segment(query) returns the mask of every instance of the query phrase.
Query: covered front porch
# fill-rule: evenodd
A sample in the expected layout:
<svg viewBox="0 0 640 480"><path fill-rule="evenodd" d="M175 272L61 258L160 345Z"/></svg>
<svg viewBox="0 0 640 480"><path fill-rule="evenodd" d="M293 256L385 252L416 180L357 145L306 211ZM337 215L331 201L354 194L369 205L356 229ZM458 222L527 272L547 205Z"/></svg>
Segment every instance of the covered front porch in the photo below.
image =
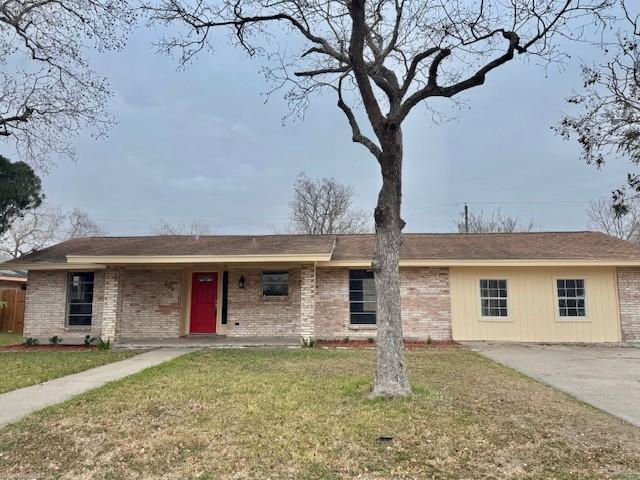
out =
<svg viewBox="0 0 640 480"><path fill-rule="evenodd" d="M212 264L148 265L106 265L103 271L104 283L101 337L123 346L149 347L162 346L198 346L213 347L236 346L286 346L299 345L301 337L314 337L314 322L316 271L315 264L292 262L252 264L230 262Z"/></svg>

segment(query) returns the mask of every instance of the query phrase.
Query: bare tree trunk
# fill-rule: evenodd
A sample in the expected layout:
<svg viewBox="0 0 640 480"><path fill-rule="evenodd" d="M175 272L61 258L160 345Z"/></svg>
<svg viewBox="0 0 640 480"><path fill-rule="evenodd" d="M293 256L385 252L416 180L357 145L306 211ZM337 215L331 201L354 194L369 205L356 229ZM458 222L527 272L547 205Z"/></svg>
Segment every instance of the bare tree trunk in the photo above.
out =
<svg viewBox="0 0 640 480"><path fill-rule="evenodd" d="M377 368L371 396L401 396L411 394L411 389L406 372L400 306L400 274L399 267L400 249L402 242L402 233L405 223L401 217L401 181L403 152L402 147L402 134L398 126L393 127L389 140L383 147L383 152L379 160L383 181L375 211L376 247L373 263L377 298L377 341L376 356Z"/></svg>

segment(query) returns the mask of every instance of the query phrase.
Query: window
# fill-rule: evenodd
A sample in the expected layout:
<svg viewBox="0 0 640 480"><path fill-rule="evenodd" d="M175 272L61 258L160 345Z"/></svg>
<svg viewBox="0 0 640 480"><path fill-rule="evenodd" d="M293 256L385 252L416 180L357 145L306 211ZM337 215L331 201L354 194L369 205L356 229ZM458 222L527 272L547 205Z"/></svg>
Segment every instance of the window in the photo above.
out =
<svg viewBox="0 0 640 480"><path fill-rule="evenodd" d="M70 272L68 279L68 294L67 317L67 324L70 326L90 326L92 323L92 310L94 283L94 272Z"/></svg>
<svg viewBox="0 0 640 480"><path fill-rule="evenodd" d="M350 324L354 325L376 325L376 292L373 272L365 270L350 270L349 277Z"/></svg>
<svg viewBox="0 0 640 480"><path fill-rule="evenodd" d="M288 272L263 272L262 276L263 296L288 296Z"/></svg>
<svg viewBox="0 0 640 480"><path fill-rule="evenodd" d="M557 279L557 290L559 313L559 317L586 317L585 298L585 290L584 279Z"/></svg>
<svg viewBox="0 0 640 480"><path fill-rule="evenodd" d="M481 313L483 317L508 317L507 296L507 280L503 279L480 279Z"/></svg>

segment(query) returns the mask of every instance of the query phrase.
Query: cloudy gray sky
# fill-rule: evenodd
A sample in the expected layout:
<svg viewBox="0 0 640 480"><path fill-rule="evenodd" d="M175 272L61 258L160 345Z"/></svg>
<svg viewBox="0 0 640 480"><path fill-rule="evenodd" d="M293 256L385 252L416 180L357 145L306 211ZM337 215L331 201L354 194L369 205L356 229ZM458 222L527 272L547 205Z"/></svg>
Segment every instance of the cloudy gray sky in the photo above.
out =
<svg viewBox="0 0 640 480"><path fill-rule="evenodd" d="M267 88L257 62L230 46L221 43L214 54L204 54L185 71L177 71L174 59L154 54L152 43L155 33L142 29L135 34L123 52L92 56L94 69L108 77L114 92L111 107L119 121L106 140L94 140L87 133L76 140L77 164L61 159L42 177L49 202L67 208L77 207L86 211L111 234L146 234L162 218L172 222L199 220L208 221L216 233L269 233L286 226L291 185L301 170L313 177L333 176L356 188L359 207L372 210L380 183L376 162L363 147L353 144L343 116L331 96L315 99L303 121L280 122L288 107L279 94L265 104L262 94ZM614 161L599 171L580 162L577 143L563 141L551 131L565 109L564 98L580 85L578 58L588 54L584 46L561 71L516 61L489 76L486 85L465 94L466 106L455 113L459 119L435 126L429 112L417 108L405 126L404 211L408 231L452 231L464 201L473 209L491 210L501 206L505 212L533 220L543 230L585 229L587 222L584 211L587 201L607 194L623 180L627 165ZM13 153L4 145L1 152L11 157Z"/></svg>

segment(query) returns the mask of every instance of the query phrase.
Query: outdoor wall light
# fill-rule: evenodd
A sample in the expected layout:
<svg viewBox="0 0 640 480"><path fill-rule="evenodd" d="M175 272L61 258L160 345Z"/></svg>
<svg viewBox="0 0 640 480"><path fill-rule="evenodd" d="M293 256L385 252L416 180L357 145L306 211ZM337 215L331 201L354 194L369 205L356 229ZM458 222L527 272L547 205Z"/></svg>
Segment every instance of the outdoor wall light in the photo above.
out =
<svg viewBox="0 0 640 480"><path fill-rule="evenodd" d="M240 289L244 289L245 287L245 280L243 275L241 275L239 279L238 286Z"/></svg>

